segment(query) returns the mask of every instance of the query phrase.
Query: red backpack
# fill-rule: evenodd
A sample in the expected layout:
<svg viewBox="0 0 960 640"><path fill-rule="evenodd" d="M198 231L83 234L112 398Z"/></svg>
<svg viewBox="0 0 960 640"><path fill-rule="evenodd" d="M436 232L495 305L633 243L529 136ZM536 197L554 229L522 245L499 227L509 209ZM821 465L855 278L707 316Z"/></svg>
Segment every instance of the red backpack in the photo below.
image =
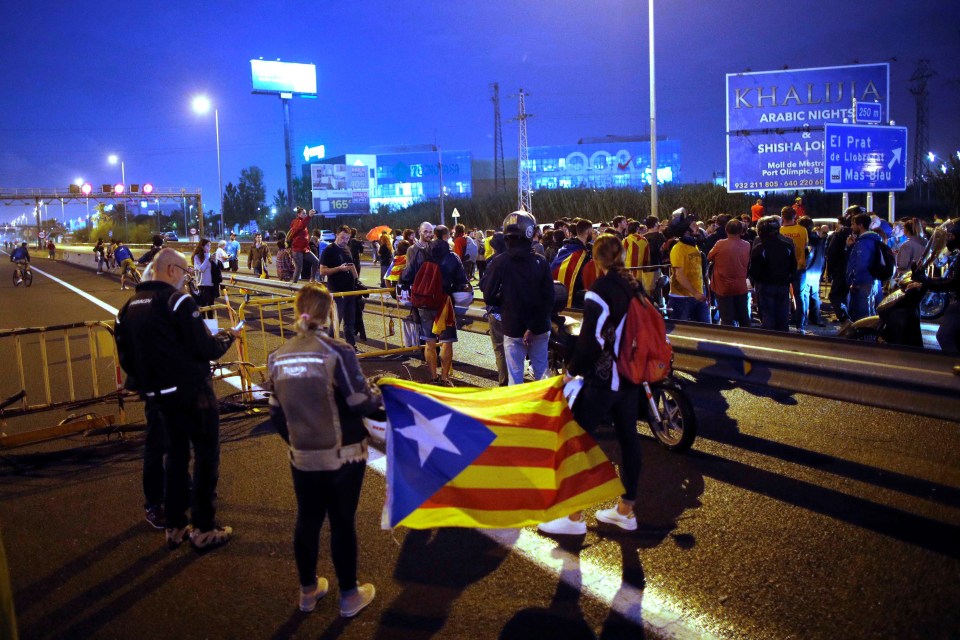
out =
<svg viewBox="0 0 960 640"><path fill-rule="evenodd" d="M442 276L438 262L426 259L417 271L410 292L410 299L413 307L435 310L441 309L446 302L447 296L443 288Z"/></svg>
<svg viewBox="0 0 960 640"><path fill-rule="evenodd" d="M653 383L663 379L671 372L672 348L666 333L663 317L653 304L642 294L632 295L627 312L623 320L620 346L617 357L618 374L623 378L635 384L644 382Z"/></svg>

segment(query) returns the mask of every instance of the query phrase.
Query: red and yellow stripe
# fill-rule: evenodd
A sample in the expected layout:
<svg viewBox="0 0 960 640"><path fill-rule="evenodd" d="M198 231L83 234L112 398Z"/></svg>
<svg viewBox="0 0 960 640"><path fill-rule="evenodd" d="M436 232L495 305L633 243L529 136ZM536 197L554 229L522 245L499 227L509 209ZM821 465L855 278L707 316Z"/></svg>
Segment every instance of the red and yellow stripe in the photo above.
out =
<svg viewBox="0 0 960 640"><path fill-rule="evenodd" d="M577 276L586 258L586 250L580 249L572 253L560 263L553 273L553 278L566 286L568 293L567 307L571 307L574 294L574 288Z"/></svg>
<svg viewBox="0 0 960 640"><path fill-rule="evenodd" d="M386 281L394 282L398 282L406 265L406 255L395 256L391 265L388 273L385 278Z"/></svg>
<svg viewBox="0 0 960 640"><path fill-rule="evenodd" d="M380 385L393 385L425 395L483 423L496 435L495 440L476 460L398 524L417 529L451 526L499 528L521 527L554 519L621 495L623 487L613 466L593 439L576 423L562 394L563 379L559 376L548 380L520 385L488 389L464 388L444 388L396 379L381 379Z"/></svg>

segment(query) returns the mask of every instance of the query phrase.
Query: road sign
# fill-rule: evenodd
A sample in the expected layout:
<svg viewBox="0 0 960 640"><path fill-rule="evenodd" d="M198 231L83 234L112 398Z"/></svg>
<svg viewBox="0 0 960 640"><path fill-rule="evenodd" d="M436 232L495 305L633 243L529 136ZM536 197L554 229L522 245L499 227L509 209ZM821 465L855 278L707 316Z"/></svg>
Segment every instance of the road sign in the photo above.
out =
<svg viewBox="0 0 960 640"><path fill-rule="evenodd" d="M196 235L197 231L195 228L190 228L189 230L189 234L192 235Z"/></svg>
<svg viewBox="0 0 960 640"><path fill-rule="evenodd" d="M824 183L824 192L863 192L904 191L906 187L906 169L904 160L907 150L907 127L892 127L827 123L825 127L826 147L826 173Z"/></svg>
<svg viewBox="0 0 960 640"><path fill-rule="evenodd" d="M452 214L452 218L456 219L460 217L460 215L457 209L455 207Z"/></svg>
<svg viewBox="0 0 960 640"><path fill-rule="evenodd" d="M856 106L856 122L859 124L879 124L882 122L881 115L882 104L878 102L858 102Z"/></svg>
<svg viewBox="0 0 960 640"><path fill-rule="evenodd" d="M40 231L38 235L39 239L45 239L46 235L44 231Z"/></svg>

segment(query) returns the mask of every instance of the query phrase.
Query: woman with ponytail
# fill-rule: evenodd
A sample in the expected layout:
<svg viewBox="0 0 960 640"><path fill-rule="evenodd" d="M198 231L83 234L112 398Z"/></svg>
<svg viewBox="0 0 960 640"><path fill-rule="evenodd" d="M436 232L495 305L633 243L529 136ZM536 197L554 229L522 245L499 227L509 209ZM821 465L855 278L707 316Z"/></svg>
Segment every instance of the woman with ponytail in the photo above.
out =
<svg viewBox="0 0 960 640"><path fill-rule="evenodd" d="M289 456L298 510L294 534L294 553L300 581L299 609L308 613L328 591L328 579L316 576L320 531L325 518L329 518L331 531L331 553L340 593L340 615L351 618L374 599L375 590L372 584L359 585L357 579L357 546L355 519L367 458L367 432L362 420L363 416L382 415L382 402L378 389L369 384L362 371L352 346L329 336L326 330L330 317L332 298L325 286L309 282L297 292L294 303L296 335L269 356L267 366L271 418L279 433L289 445Z"/></svg>
<svg viewBox="0 0 960 640"><path fill-rule="evenodd" d="M624 266L624 248L619 238L611 234L602 234L593 244L592 254L598 277L584 299L583 322L573 353L568 355L567 376L583 376L584 382L573 409L575 420L589 433L599 425L612 421L621 453L620 474L625 490L615 507L595 512L597 520L630 531L637 529L633 508L637 495L641 465L640 439L637 428L642 387L618 376L616 361L620 326L628 310L631 299L641 287ZM543 532L556 535L582 535L587 532L582 512L541 524L538 528Z"/></svg>

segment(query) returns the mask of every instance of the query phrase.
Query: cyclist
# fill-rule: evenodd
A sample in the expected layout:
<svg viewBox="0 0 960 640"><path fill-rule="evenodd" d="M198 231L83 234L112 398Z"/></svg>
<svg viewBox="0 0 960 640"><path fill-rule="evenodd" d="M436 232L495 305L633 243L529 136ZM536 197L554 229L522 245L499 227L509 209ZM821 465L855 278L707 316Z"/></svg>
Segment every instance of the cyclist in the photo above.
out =
<svg viewBox="0 0 960 640"><path fill-rule="evenodd" d="M17 247L10 256L10 261L16 263L18 272L17 284L19 285L23 278L23 275L26 271L30 262L30 258L27 243L23 242L20 247Z"/></svg>
<svg viewBox="0 0 960 640"><path fill-rule="evenodd" d="M121 290L126 290L125 280L128 270L135 285L140 279L140 275L135 266L133 255L129 248L124 245L122 241L118 240L117 245L114 251L114 258L120 269L120 280Z"/></svg>

